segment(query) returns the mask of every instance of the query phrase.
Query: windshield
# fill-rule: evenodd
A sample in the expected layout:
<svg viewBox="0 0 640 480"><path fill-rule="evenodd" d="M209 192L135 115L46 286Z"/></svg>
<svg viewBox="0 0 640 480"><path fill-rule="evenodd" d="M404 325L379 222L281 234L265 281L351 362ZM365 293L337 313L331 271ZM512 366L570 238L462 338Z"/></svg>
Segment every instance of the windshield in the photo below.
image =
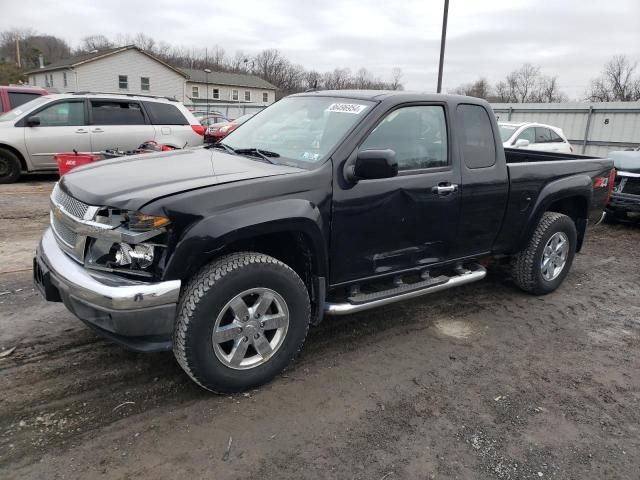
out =
<svg viewBox="0 0 640 480"><path fill-rule="evenodd" d="M513 134L517 129L518 128L517 126L507 125L499 125L500 134L503 142L505 142L510 139Z"/></svg>
<svg viewBox="0 0 640 480"><path fill-rule="evenodd" d="M308 169L313 168L325 160L333 149L352 127L362 119L372 106L372 102L339 98L302 96L285 98L247 120L243 125L225 138L222 142L235 150L257 149L278 154L270 157L273 163L290 165Z"/></svg>
<svg viewBox="0 0 640 480"><path fill-rule="evenodd" d="M52 99L45 96L42 96L37 98L23 104L7 112L0 116L0 121L12 121L16 119L26 112L30 111L39 106L46 103Z"/></svg>

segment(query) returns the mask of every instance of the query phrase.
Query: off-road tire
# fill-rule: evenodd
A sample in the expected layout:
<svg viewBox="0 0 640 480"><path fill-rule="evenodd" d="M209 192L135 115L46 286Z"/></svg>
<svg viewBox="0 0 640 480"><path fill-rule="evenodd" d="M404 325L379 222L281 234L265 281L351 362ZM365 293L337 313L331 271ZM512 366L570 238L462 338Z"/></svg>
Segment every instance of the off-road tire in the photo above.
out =
<svg viewBox="0 0 640 480"><path fill-rule="evenodd" d="M189 282L181 294L174 332L173 352L179 364L192 380L205 389L217 393L229 393L242 391L267 383L286 368L302 348L310 324L310 304L308 290L299 276L287 265L270 256L253 252L237 252L220 258L202 268ZM243 291L257 287L268 287L280 294L286 302L289 310L289 326L283 343L273 356L263 364L247 370L238 370L227 367L216 357L212 344L212 332L216 318L227 302Z"/></svg>
<svg viewBox="0 0 640 480"><path fill-rule="evenodd" d="M20 178L22 167L19 158L12 152L6 149L0 148L0 184L14 183Z"/></svg>
<svg viewBox="0 0 640 480"><path fill-rule="evenodd" d="M512 277L515 284L524 291L537 295L547 294L558 288L565 278L571 267L575 255L577 236L575 224L571 218L563 214L552 212L545 212L526 247L511 259ZM569 251L565 265L558 277L550 281L543 279L541 263L544 248L551 236L560 231L564 232L569 240Z"/></svg>

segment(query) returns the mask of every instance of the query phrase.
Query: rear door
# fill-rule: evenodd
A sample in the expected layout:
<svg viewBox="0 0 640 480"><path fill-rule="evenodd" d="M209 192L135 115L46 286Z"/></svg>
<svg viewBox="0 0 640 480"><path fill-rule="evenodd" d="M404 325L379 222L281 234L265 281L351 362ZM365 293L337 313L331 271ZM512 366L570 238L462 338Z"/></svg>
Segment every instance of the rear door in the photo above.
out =
<svg viewBox="0 0 640 480"><path fill-rule="evenodd" d="M147 140L155 140L156 132L146 115L140 101L130 100L98 99L89 99L90 129L92 151L99 152L107 149L132 150Z"/></svg>
<svg viewBox="0 0 640 480"><path fill-rule="evenodd" d="M445 106L438 104L419 104L399 107L386 114L366 137L348 161L352 161L359 150L374 149L391 149L396 153L399 169L399 176L377 180L361 180L346 189L338 178L334 187L334 203L332 227L331 258L332 283L341 283L441 262L449 258L457 228L460 174L451 161Z"/></svg>
<svg viewBox="0 0 640 480"><path fill-rule="evenodd" d="M156 130L156 141L178 148L201 145L203 137L196 133L185 113L173 102L157 102L145 101L143 103L146 111L150 119ZM197 123L197 127L201 126L190 113L188 115L194 123ZM202 126L203 135L206 127Z"/></svg>
<svg viewBox="0 0 640 480"><path fill-rule="evenodd" d="M91 152L91 146L89 130L87 123L85 103L83 99L74 100L62 100L53 102L35 111L19 123L19 128L23 128L25 145L34 169L53 169L57 168L54 155L61 152L69 152L75 150L79 152ZM40 122L38 126L26 126L26 120L30 117L38 117Z"/></svg>

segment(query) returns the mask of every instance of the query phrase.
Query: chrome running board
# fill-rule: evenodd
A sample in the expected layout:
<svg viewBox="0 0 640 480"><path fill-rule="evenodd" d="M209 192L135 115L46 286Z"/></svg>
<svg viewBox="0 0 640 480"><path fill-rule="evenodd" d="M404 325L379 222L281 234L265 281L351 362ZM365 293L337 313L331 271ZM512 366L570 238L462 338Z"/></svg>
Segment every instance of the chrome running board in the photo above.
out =
<svg viewBox="0 0 640 480"><path fill-rule="evenodd" d="M412 289L407 290L407 287L396 287L392 289L374 294L369 294L370 298L379 297L369 301L354 303L348 302L339 303L325 302L325 314L332 315L346 315L421 296L441 291L466 284L481 280L486 276L487 272L483 266L479 265L472 265L470 270L459 269L460 273L443 282L438 282L422 288Z"/></svg>

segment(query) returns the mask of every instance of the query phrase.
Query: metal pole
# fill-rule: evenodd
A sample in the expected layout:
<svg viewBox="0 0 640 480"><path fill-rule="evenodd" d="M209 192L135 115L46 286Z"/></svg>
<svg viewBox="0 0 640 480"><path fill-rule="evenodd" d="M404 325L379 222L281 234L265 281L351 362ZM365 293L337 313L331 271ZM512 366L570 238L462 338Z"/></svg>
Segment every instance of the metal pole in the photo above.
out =
<svg viewBox="0 0 640 480"><path fill-rule="evenodd" d="M441 44L440 49L439 69L438 74L437 89L437 93L441 93L442 81L443 67L447 27L448 15L449 0L445 0L444 5L444 10L442 28Z"/></svg>

